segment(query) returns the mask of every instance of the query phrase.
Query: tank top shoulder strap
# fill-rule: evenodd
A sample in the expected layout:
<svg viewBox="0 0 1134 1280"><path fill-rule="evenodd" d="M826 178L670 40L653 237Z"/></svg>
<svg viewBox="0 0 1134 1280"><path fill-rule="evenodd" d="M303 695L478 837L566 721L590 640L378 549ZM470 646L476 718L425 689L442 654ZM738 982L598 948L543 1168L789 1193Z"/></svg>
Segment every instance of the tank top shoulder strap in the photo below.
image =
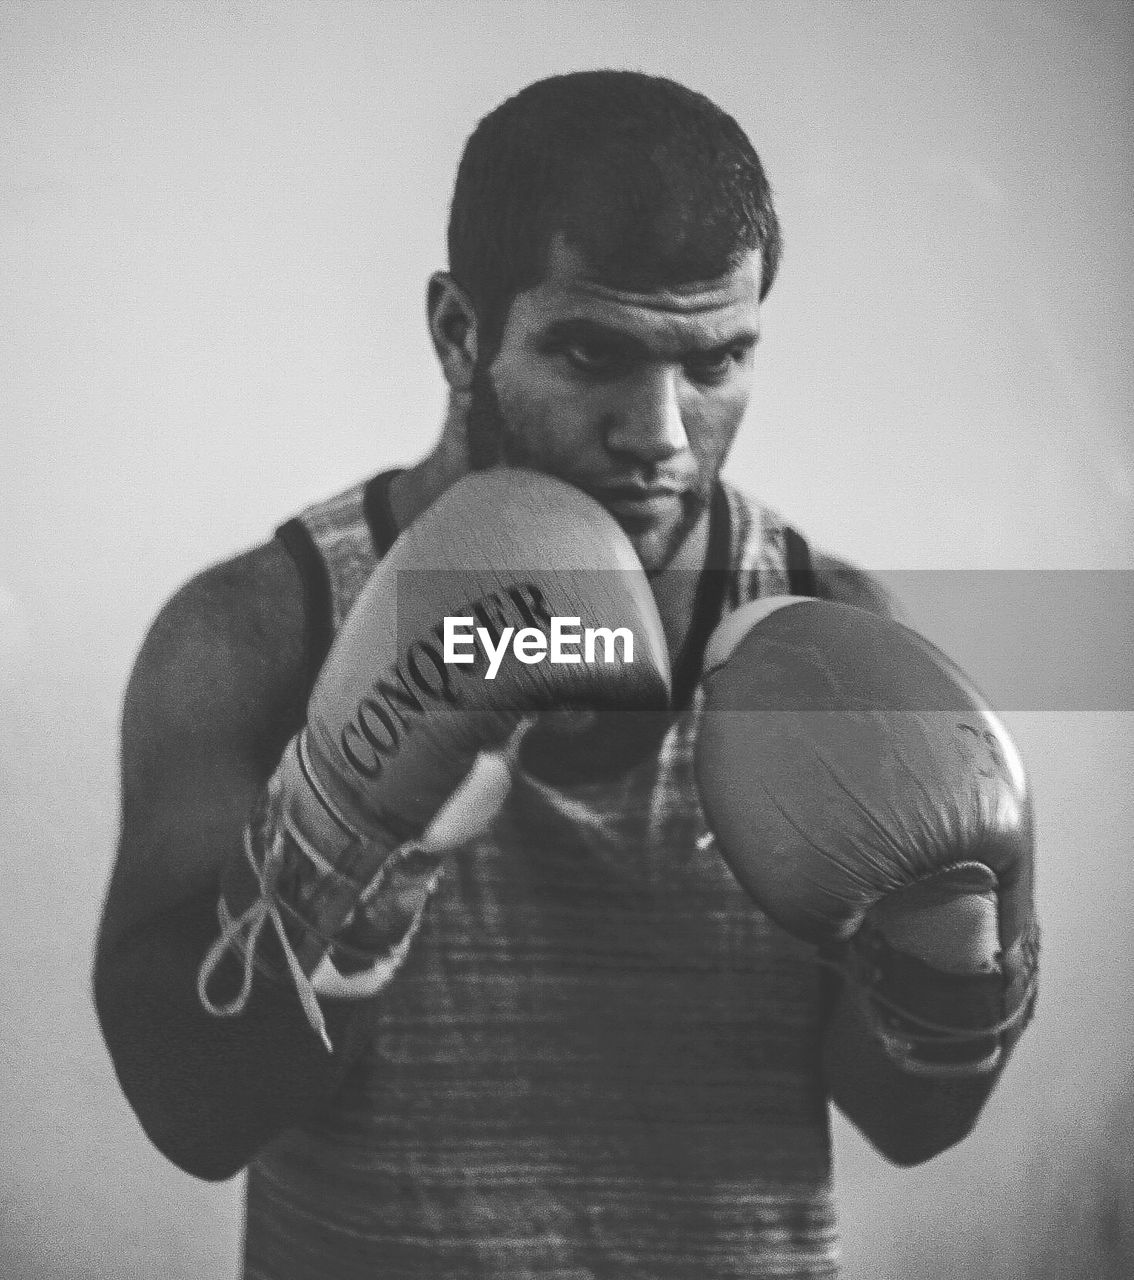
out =
<svg viewBox="0 0 1134 1280"><path fill-rule="evenodd" d="M817 595L809 547L805 538L774 511L727 482L719 483L712 500L706 562L697 584L692 625L673 667L673 703L679 707L687 706L701 677L705 646L723 616L756 597L782 594Z"/></svg>
<svg viewBox="0 0 1134 1280"><path fill-rule="evenodd" d="M774 509L754 499L733 485L725 483L723 487L727 501L731 529L729 543L729 563L731 586L727 607L734 608L755 598L781 594L816 596L821 594L808 540Z"/></svg>
<svg viewBox="0 0 1134 1280"><path fill-rule="evenodd" d="M387 471L310 506L277 528L276 535L296 564L304 589L308 685L312 686L336 632L373 569L398 536L389 506L387 486L398 470Z"/></svg>

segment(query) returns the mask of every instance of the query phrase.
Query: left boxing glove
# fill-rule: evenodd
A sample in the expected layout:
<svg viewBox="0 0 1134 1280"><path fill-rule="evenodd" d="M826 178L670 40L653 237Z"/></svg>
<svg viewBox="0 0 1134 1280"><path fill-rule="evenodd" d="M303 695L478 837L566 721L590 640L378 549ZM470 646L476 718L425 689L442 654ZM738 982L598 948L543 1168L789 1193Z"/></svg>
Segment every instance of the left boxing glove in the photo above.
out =
<svg viewBox="0 0 1134 1280"><path fill-rule="evenodd" d="M500 751L542 710L654 708L667 702L669 675L666 644L648 581L626 535L597 502L573 487L543 475L512 469L471 474L455 484L408 527L369 577L336 639L309 701L306 726L289 744L246 832L245 858L227 867L220 903L222 934L200 970L198 991L210 1013L238 1013L248 998L255 945L266 918L272 920L310 1022L326 1039L315 995L360 996L376 991L402 956L437 876L439 853L490 820L508 788ZM553 662L554 618L572 619L569 631L626 629L631 646L612 644L606 661L586 661L581 653ZM243 950L246 982L234 1000L219 1006L209 999L207 984L228 947ZM446 650L447 617L481 627L481 644ZM470 772L484 749L496 751L494 766ZM494 671L485 656L486 637L501 658Z"/></svg>
<svg viewBox="0 0 1134 1280"><path fill-rule="evenodd" d="M1033 901L1033 819L1029 787L1019 753L1001 722L960 670L922 636L896 622L852 606L812 599L781 597L754 602L726 618L711 639L706 653L705 704L695 767L707 820L736 877L768 915L796 936L819 944L845 975L868 992L867 1011L888 1054L905 1069L924 1076L974 1074L994 1070L1026 1022L1034 1004L1038 941Z"/></svg>

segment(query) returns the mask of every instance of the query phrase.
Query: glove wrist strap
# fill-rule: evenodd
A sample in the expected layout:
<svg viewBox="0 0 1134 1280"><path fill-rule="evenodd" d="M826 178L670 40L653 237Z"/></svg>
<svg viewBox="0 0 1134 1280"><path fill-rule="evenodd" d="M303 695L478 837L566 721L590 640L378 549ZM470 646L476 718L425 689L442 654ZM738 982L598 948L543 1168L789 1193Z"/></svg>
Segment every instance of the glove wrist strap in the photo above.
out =
<svg viewBox="0 0 1134 1280"><path fill-rule="evenodd" d="M1022 938L1002 956L994 972L961 975L942 972L890 946L881 931L865 923L852 940L821 952L819 963L836 971L858 994L867 1023L889 1059L904 1072L927 1077L950 1077L988 1074L998 1069L1033 1015L1037 994L1039 932L1034 920Z"/></svg>

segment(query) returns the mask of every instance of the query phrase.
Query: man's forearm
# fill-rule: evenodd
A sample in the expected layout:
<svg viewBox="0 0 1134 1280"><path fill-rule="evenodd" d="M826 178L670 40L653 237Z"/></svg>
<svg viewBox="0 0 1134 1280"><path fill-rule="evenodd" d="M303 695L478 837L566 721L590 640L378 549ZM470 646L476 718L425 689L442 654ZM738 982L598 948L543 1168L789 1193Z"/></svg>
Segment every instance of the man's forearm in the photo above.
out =
<svg viewBox="0 0 1134 1280"><path fill-rule="evenodd" d="M337 1051L330 1056L310 1028L293 989L258 979L248 1004L239 1017L217 1018L206 1013L198 999L197 976L201 959L217 935L216 894L210 892L191 899L112 940L100 940L94 975L95 1000L102 1029L123 1090L148 1136L167 1157L184 1170L204 1179L221 1180L236 1175L275 1135L318 1112L334 1094L366 1034L365 1004L324 1000L324 1014ZM213 980L221 996L234 995L240 979L235 962Z"/></svg>

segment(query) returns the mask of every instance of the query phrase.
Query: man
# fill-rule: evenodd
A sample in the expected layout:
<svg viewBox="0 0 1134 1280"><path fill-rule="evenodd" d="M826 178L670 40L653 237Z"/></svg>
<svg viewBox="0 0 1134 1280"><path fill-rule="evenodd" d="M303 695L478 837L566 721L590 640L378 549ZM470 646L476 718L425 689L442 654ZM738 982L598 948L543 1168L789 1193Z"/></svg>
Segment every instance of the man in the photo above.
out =
<svg viewBox="0 0 1134 1280"><path fill-rule="evenodd" d="M708 100L671 82L634 73L594 72L553 78L528 87L480 123L461 160L449 224L450 269L429 281L429 328L450 396L438 443L415 467L386 472L284 525L275 540L193 579L160 613L132 674L124 711L122 844L107 898L94 977L99 1016L124 1090L151 1140L183 1169L216 1180L248 1167L247 1276L830 1276L836 1267L827 1106L830 1096L890 1160L911 1165L969 1133L1023 1020L1011 1009L998 1049L974 1071L919 1072L892 1049L852 984L825 977L814 946L771 923L729 872L704 824L693 772L706 644L718 623L746 604L794 591L887 614L885 594L864 575L809 550L803 537L719 478L749 399L763 300L775 279L781 241L768 183L744 131ZM598 555L625 534L648 580L672 674L673 724L642 753L593 777L554 777L519 737L477 740L509 775L486 820L437 852L389 815L415 789L387 783L380 806L333 753L352 729L376 754L353 764L379 770L375 723L326 726L344 681L370 681L366 652L399 654L374 593L386 565L406 563L404 531L457 548L515 535L504 514L512 482L563 509ZM309 885L380 827L383 852L336 915ZM987 1007L960 982L945 1022L988 1029ZM936 1013L913 981L905 1005ZM553 531L537 521L529 539L536 551Z"/></svg>

